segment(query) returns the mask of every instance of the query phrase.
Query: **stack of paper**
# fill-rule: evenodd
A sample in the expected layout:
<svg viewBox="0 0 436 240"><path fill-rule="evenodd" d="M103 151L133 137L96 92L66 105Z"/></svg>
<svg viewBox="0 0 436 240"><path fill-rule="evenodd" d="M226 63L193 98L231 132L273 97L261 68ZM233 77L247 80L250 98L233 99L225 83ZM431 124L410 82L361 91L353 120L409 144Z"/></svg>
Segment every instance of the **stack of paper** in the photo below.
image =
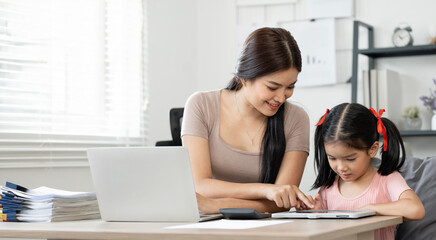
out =
<svg viewBox="0 0 436 240"><path fill-rule="evenodd" d="M41 187L34 189L28 189L7 181L6 186L0 186L0 215L2 220L10 222L14 221L33 222L49 222L93 219L100 218L98 205L95 192L76 192L66 191L45 187Z"/></svg>

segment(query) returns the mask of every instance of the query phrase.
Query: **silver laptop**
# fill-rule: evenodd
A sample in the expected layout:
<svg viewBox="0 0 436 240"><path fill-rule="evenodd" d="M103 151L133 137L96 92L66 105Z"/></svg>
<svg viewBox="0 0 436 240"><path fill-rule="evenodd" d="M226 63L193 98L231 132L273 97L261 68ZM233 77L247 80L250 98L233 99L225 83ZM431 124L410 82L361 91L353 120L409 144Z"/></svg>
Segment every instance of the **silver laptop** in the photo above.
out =
<svg viewBox="0 0 436 240"><path fill-rule="evenodd" d="M206 215L201 217L198 208L187 148L179 147L115 147L113 148L92 148L87 150L88 159L102 219L106 221L156 221L179 222L195 222L220 218L222 215Z"/></svg>
<svg viewBox="0 0 436 240"><path fill-rule="evenodd" d="M311 219L328 218L338 218L355 219L370 216L376 215L376 211L358 210L292 210L285 212L273 213L271 217L274 218L307 218Z"/></svg>

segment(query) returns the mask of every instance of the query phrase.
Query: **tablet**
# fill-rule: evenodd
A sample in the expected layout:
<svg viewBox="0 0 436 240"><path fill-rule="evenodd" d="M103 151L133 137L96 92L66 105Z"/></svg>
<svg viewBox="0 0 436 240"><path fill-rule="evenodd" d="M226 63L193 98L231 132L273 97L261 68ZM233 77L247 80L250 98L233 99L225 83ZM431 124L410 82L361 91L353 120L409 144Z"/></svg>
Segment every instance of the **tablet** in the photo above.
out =
<svg viewBox="0 0 436 240"><path fill-rule="evenodd" d="M376 215L376 211L358 210L292 210L285 212L273 213L271 217L274 218L306 218L310 219L329 218L356 219L364 217Z"/></svg>

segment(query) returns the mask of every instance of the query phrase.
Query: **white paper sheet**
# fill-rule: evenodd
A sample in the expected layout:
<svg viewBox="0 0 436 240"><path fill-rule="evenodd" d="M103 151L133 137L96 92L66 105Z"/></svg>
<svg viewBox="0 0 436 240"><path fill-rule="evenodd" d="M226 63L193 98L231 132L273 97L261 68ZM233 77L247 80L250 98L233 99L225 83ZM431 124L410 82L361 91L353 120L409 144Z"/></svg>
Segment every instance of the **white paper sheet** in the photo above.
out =
<svg viewBox="0 0 436 240"><path fill-rule="evenodd" d="M261 220L234 220L222 219L222 220L191 224L166 227L166 229L245 229L261 227L279 224L292 222L292 220L271 220L267 221Z"/></svg>

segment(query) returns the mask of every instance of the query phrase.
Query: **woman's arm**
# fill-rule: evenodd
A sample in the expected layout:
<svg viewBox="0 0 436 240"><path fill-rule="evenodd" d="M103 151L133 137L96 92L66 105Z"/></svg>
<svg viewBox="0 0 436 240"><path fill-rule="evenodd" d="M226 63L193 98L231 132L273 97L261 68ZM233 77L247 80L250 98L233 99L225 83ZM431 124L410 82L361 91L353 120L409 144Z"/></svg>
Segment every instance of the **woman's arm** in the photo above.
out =
<svg viewBox="0 0 436 240"><path fill-rule="evenodd" d="M188 149L190 157L196 191L200 194L207 198L213 198L216 200L213 204L222 207L237 207L254 208L260 211L282 211L281 207L289 208L298 204L297 198L309 205L311 204L304 194L298 189L307 156L307 153L301 152L289 152L285 154L277 179L276 184L250 183L235 183L212 179L212 174L209 147L208 140L200 137L189 135L183 135L183 145ZM268 200L270 201L252 201L260 199ZM271 208L275 205L274 209Z"/></svg>
<svg viewBox="0 0 436 240"><path fill-rule="evenodd" d="M286 184L299 186L304 170L308 153L301 151L290 151L285 153L276 179L275 184Z"/></svg>
<svg viewBox="0 0 436 240"><path fill-rule="evenodd" d="M370 204L360 209L376 211L377 215L390 215L403 216L406 221L419 220L425 217L425 210L423 205L418 196L414 192L414 191L410 189L405 191L400 195L399 200L387 203L375 204Z"/></svg>
<svg viewBox="0 0 436 240"><path fill-rule="evenodd" d="M280 189L275 189L273 188L267 189L266 198L275 201L278 206L288 208L293 207L299 205L299 203L293 201L297 199L302 200L306 204L312 206L313 200L306 197L301 191L298 187L300 184L301 180L304 170L308 153L301 151L290 151L285 153L274 185L281 186L290 186L295 189L293 191L288 188L280 187ZM300 194L297 196L288 196L295 194L293 193Z"/></svg>
<svg viewBox="0 0 436 240"><path fill-rule="evenodd" d="M207 214L211 214L218 213L220 208L246 208L255 209L260 212L269 212L271 213L276 212L280 212L289 210L290 209L280 208L273 202L265 199L263 200L253 200L230 198L207 198L197 193L197 199L199 210L203 213Z"/></svg>

